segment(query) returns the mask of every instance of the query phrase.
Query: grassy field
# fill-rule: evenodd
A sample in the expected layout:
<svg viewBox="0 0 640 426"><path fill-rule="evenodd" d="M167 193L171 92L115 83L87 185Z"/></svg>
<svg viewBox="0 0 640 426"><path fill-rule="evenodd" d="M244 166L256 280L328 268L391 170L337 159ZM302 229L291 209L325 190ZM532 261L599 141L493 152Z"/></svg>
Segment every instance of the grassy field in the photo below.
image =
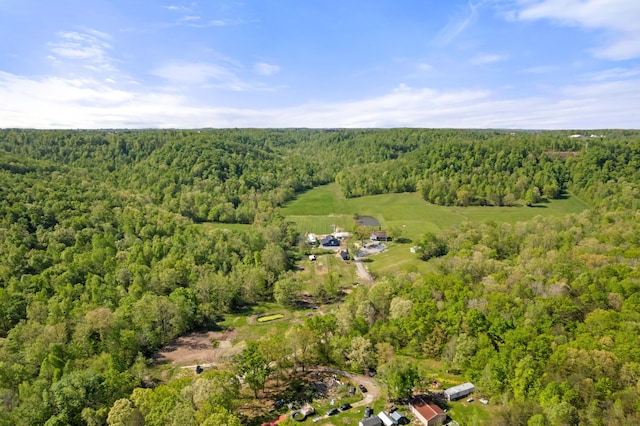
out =
<svg viewBox="0 0 640 426"><path fill-rule="evenodd" d="M589 209L588 205L578 198L570 195L564 199L541 203L534 207L452 207L433 205L423 200L418 193L387 194L347 199L343 195L337 184L329 184L304 193L284 207L282 213L290 220L296 223L299 231L303 234L310 232L321 234L333 232L334 225L349 231L353 231L355 214L374 216L381 224L383 231L394 227L401 230L404 243L389 243L386 253L370 257L367 266L372 273L379 275L398 270L421 272L428 272L430 268L429 264L418 260L408 251L412 243L428 232L438 233L466 221L477 221L492 220L500 222L514 223L529 220L539 215L546 216L561 216Z"/></svg>
<svg viewBox="0 0 640 426"><path fill-rule="evenodd" d="M252 307L244 311L234 313L225 316L224 320L217 324L222 328L233 327L237 332L234 344L244 341L250 341L257 340L265 335L271 330L275 329L281 336L290 328L291 322L304 315L301 311L288 310L275 303L264 303L259 306ZM273 314L283 314L283 318L268 322L258 322L256 317Z"/></svg>
<svg viewBox="0 0 640 426"><path fill-rule="evenodd" d="M347 199L342 194L337 184L329 184L304 193L283 208L281 213L297 223L310 224L317 223L323 229L331 232L331 224L344 224L344 228L352 228L354 214L375 216L385 229L394 225L403 228L408 238L417 237L427 232L437 232L468 220L474 221L491 220L513 223L529 220L538 215L549 216L560 216L572 213L578 213L590 207L586 203L574 196L539 204L535 207L453 207L433 205L423 200L418 193L387 194Z"/></svg>
<svg viewBox="0 0 640 426"><path fill-rule="evenodd" d="M351 229L353 225L353 215L329 214L331 215L291 215L287 216L288 219L296 223L298 231L303 235L308 233L321 234L328 234L334 232L335 228Z"/></svg>

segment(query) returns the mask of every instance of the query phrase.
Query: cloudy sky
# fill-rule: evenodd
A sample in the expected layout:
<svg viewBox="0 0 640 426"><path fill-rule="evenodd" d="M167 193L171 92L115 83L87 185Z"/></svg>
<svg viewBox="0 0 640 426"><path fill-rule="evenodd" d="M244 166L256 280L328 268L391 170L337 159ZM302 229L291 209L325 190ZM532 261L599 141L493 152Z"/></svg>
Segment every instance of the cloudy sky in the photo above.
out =
<svg viewBox="0 0 640 426"><path fill-rule="evenodd" d="M0 127L58 128L347 127L428 127L561 129L640 128L640 0L204 0L196 1L108 0L0 0Z"/></svg>

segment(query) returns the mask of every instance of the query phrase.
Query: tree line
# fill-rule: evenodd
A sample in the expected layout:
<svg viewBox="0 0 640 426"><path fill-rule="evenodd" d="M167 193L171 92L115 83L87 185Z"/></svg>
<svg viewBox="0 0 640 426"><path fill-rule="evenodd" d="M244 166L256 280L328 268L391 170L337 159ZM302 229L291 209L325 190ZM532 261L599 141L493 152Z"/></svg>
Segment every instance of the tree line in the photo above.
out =
<svg viewBox="0 0 640 426"><path fill-rule="evenodd" d="M467 205L531 204L572 191L595 208L581 215L509 225L495 223L469 224L423 239L436 274L422 275L406 272L385 278L370 290L361 287L345 298L335 314L312 318L288 331L284 356L268 337L250 348L243 376L251 373L258 393L263 373L247 368L265 358L272 378L288 365L303 369L315 363L336 365L358 371L378 366L392 391L400 394L415 375L411 370L393 377L398 356L427 357L444 360L490 395L511 401L504 422L521 423L524 413L542 424L596 423L608 416L630 424L637 420L638 352L638 191L640 150L637 131L606 131L606 139L570 140L567 132L515 132L402 129L384 130L204 129L200 130L0 131L0 424L137 424L169 424L173 414L194 424L234 424L235 382L223 375L203 376L200 382L179 381L155 387L144 380L148 359L157 348L188 330L217 323L226 312L265 301L290 302L300 286L291 270L300 254L296 229L279 215L278 208L304 190L336 180L348 197L387 192L419 191L431 203ZM246 231L206 230L197 224L206 221L252 224ZM215 394L220 379L229 383L228 396Z"/></svg>

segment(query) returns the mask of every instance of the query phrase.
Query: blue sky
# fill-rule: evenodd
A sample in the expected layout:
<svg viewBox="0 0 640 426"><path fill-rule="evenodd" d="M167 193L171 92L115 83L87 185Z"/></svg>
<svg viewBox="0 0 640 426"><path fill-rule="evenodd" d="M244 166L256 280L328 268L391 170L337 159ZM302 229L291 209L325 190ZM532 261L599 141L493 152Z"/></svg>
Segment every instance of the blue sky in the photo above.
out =
<svg viewBox="0 0 640 426"><path fill-rule="evenodd" d="M640 128L640 0L243 0L159 1L137 0L0 0L0 127L68 128L337 127L432 127L558 129Z"/></svg>

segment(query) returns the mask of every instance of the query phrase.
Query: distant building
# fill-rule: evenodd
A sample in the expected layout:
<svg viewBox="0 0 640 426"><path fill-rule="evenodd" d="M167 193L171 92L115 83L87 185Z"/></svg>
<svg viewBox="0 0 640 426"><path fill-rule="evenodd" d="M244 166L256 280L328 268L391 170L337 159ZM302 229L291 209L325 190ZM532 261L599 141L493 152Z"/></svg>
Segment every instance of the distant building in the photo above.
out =
<svg viewBox="0 0 640 426"><path fill-rule="evenodd" d="M583 135L581 134L574 134L569 136L571 138L583 138Z"/></svg>
<svg viewBox="0 0 640 426"><path fill-rule="evenodd" d="M341 240L347 238L348 238L352 235L348 232L337 232L333 235L335 235L335 237Z"/></svg>
<svg viewBox="0 0 640 426"><path fill-rule="evenodd" d="M317 240L317 239L315 235L316 234L310 233L307 236L307 242L310 244L315 244Z"/></svg>
<svg viewBox="0 0 640 426"><path fill-rule="evenodd" d="M378 414L378 418L383 422L381 423L385 426L391 426L395 425L395 423L393 419L386 413L382 411L379 413Z"/></svg>
<svg viewBox="0 0 640 426"><path fill-rule="evenodd" d="M361 419L358 424L358 426L381 426L383 425L382 421L379 417L375 416L371 417L369 417Z"/></svg>
<svg viewBox="0 0 640 426"><path fill-rule="evenodd" d="M371 234L370 239L373 241L387 241L391 239L387 236L387 231L373 231Z"/></svg>
<svg viewBox="0 0 640 426"><path fill-rule="evenodd" d="M475 387L472 383L468 382L453 387L445 390L444 393L445 398L449 401L453 401L454 400L459 399L472 393L475 391Z"/></svg>
<svg viewBox="0 0 640 426"><path fill-rule="evenodd" d="M409 419L400 412L398 411L394 411L390 413L389 412L389 416L394 422L394 424L399 425L406 425L410 423Z"/></svg>
<svg viewBox="0 0 640 426"><path fill-rule="evenodd" d="M321 244L322 246L331 247L337 247L340 245L340 241L337 239L332 235L327 235L327 236L321 239Z"/></svg>
<svg viewBox="0 0 640 426"><path fill-rule="evenodd" d="M425 426L439 425L445 423L447 415L440 407L425 397L419 396L411 400L409 404L409 408L418 420Z"/></svg>

